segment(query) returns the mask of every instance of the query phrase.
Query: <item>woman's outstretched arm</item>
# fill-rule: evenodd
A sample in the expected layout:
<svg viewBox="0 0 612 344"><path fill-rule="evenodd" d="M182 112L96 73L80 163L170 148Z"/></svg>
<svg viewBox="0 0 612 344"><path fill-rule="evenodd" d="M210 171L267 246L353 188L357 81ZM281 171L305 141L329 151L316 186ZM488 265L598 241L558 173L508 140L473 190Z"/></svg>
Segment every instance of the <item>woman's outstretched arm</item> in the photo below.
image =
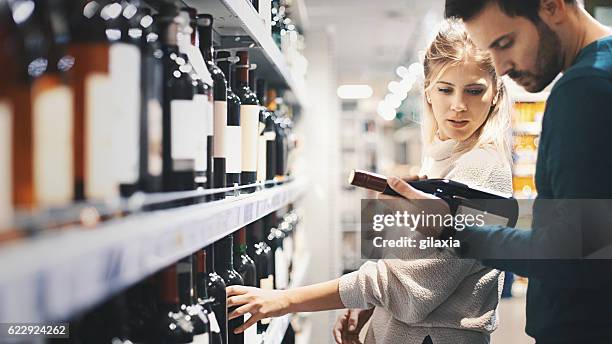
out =
<svg viewBox="0 0 612 344"><path fill-rule="evenodd" d="M247 328L264 318L281 316L289 313L322 311L346 308L341 301L339 290L339 279L333 280L312 285L285 290L266 290L252 287L240 286L231 286L226 288L227 296L227 307L239 307L229 314L229 320L250 312L251 316L243 325L236 329L236 333L242 332Z"/></svg>

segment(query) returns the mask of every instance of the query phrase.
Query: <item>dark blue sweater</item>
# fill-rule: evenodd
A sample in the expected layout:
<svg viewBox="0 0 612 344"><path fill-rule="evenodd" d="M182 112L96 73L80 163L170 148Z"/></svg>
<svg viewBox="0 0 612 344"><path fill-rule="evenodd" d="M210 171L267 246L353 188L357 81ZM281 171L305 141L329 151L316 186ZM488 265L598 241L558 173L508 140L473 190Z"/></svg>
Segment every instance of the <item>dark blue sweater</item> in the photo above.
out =
<svg viewBox="0 0 612 344"><path fill-rule="evenodd" d="M554 87L548 100L543 122L536 169L536 184L539 200L612 199L612 37L607 37L585 47ZM526 333L543 343L612 343L612 260L509 259L503 260L483 260L484 264L494 268L511 271L528 278ZM496 257L520 257L526 252L541 252L553 240L565 239L566 243L572 241L584 251L595 242L608 240L611 245L612 226L604 231L584 226L577 232L568 213L561 211L551 220L550 214L540 214L537 205L534 209L532 231L500 227L468 228L454 235L462 242L462 256L469 258ZM612 207L606 211L612 214Z"/></svg>

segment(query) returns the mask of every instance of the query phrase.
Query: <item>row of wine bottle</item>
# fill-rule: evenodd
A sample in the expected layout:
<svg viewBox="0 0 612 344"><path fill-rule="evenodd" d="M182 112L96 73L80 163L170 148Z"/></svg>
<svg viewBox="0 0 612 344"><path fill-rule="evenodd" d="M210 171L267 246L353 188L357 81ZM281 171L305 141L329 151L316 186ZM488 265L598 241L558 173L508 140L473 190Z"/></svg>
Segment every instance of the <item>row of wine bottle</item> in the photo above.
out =
<svg viewBox="0 0 612 344"><path fill-rule="evenodd" d="M227 321L227 314L234 309L227 309L225 287L232 285L242 285L259 287L268 289L281 288L277 281L283 268L283 275L288 275L292 257L290 241L299 222L298 213L289 206L281 216L281 211L275 212L164 268L155 274L115 296L110 300L70 320L70 342L75 343L162 343L166 344L175 343L252 344L266 330L270 320L266 318L240 335L233 334L233 330L248 320L242 317Z"/></svg>
<svg viewBox="0 0 612 344"><path fill-rule="evenodd" d="M158 10L154 11L139 0L16 0L0 2L0 63L4 70L0 85L0 228L10 228L14 211L62 207L74 201L103 200L119 196L131 196L135 191L152 192L193 190L197 188L219 188L285 178L288 173L287 158L290 147L291 120L277 109L275 90L267 89L265 80L257 77L250 63L248 52L213 51L213 16L198 13L193 8L180 8L172 1L158 1Z"/></svg>

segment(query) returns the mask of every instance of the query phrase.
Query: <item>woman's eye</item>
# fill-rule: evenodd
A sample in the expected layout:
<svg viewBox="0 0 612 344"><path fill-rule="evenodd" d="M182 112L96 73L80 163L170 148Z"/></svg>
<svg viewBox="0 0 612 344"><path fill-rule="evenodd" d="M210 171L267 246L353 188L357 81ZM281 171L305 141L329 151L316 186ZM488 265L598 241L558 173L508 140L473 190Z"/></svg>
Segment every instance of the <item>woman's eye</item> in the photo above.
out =
<svg viewBox="0 0 612 344"><path fill-rule="evenodd" d="M438 91L441 93L446 94L450 94L452 91L452 89L448 88L438 88Z"/></svg>
<svg viewBox="0 0 612 344"><path fill-rule="evenodd" d="M466 90L467 93L471 95L480 95L484 92L483 91L482 89L470 89Z"/></svg>
<svg viewBox="0 0 612 344"><path fill-rule="evenodd" d="M507 38L499 42L498 45L499 49L506 49L512 46L513 42L511 39Z"/></svg>

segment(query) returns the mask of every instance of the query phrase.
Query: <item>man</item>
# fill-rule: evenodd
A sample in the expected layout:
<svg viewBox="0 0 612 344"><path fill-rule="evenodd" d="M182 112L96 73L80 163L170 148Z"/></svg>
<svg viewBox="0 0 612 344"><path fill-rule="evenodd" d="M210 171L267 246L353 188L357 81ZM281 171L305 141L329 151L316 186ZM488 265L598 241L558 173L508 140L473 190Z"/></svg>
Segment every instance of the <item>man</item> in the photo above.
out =
<svg viewBox="0 0 612 344"><path fill-rule="evenodd" d="M497 74L507 75L530 92L539 92L552 82L560 72L564 73L552 89L544 117L536 169L536 184L538 192L531 231L500 227L468 228L462 231L447 229L440 236L460 239L462 246L460 256L470 258L533 258L520 260L482 260L486 265L529 277L526 332L540 344L553 343L612 343L612 260L572 260L551 258L582 258L611 242L612 227L598 223L584 224L594 217L606 217L612 210L605 201L612 199L612 156L609 138L612 125L612 31L595 20L574 0L446 0L446 16L461 18L475 43L493 55ZM397 178L389 178L389 185L406 198L415 199L433 197L416 190ZM586 199L602 201L590 204Z"/></svg>

